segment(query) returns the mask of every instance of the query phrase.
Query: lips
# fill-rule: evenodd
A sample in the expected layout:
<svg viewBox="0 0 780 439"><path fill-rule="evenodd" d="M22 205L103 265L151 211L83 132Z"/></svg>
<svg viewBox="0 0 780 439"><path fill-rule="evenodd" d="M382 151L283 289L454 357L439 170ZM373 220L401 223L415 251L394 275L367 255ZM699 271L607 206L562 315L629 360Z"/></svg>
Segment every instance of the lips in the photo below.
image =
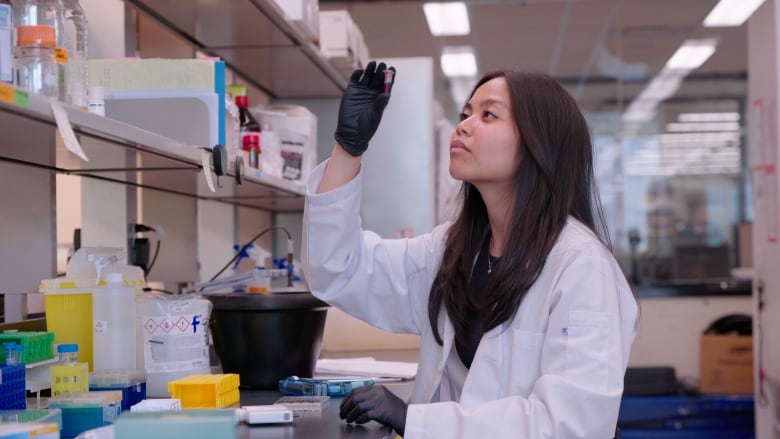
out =
<svg viewBox="0 0 780 439"><path fill-rule="evenodd" d="M467 151L471 151L470 150L465 144L458 140L455 140L451 142L450 149L451 151L455 150L460 149Z"/></svg>

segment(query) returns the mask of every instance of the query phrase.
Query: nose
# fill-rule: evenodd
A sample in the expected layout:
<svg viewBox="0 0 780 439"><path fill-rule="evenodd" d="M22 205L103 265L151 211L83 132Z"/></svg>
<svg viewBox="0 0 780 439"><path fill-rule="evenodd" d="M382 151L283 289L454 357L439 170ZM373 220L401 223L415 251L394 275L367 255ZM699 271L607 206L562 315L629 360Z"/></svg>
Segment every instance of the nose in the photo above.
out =
<svg viewBox="0 0 780 439"><path fill-rule="evenodd" d="M456 133L459 134L464 135L468 135L470 131L470 127L468 126L468 122L470 118L471 117L467 117L462 120L456 125Z"/></svg>

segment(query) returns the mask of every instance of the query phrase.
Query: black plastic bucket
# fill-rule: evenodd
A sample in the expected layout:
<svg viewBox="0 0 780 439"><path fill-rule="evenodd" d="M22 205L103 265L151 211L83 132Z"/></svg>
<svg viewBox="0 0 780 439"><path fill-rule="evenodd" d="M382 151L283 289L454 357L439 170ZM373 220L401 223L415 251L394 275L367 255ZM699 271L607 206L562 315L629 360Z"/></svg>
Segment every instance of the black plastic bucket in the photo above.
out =
<svg viewBox="0 0 780 439"><path fill-rule="evenodd" d="M214 347L220 359L223 373L236 373L240 375L240 387L246 389L278 389L278 381L291 375L312 377L321 348L327 309L327 304L317 299L308 292L288 293L224 293L203 295L214 304L210 322Z"/></svg>

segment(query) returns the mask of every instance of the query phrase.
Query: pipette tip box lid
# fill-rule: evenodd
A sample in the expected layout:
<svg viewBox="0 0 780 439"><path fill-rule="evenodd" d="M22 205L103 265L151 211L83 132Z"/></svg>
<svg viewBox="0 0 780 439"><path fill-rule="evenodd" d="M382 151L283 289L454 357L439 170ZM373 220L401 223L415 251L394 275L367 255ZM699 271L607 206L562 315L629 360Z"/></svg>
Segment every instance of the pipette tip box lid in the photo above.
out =
<svg viewBox="0 0 780 439"><path fill-rule="evenodd" d="M61 427L62 423L62 414L60 409L54 408L50 408L48 409L9 410L0 410L0 424L17 423L54 423Z"/></svg>
<svg viewBox="0 0 780 439"><path fill-rule="evenodd" d="M121 405L122 391L111 391L87 392L52 397L49 401L49 408L59 408L62 412L62 436L73 437L84 431L106 425L115 421L121 412Z"/></svg>
<svg viewBox="0 0 780 439"><path fill-rule="evenodd" d="M179 412L132 412L125 413L115 422L115 439L167 439L175 437L185 437L189 439L231 439L236 438L236 414L234 409L209 409L207 410L186 410Z"/></svg>
<svg viewBox="0 0 780 439"><path fill-rule="evenodd" d="M97 371L90 374L89 387L89 391L101 391L120 390L122 393L122 400L121 407L123 411L127 411L135 404L146 399L146 371L142 369L137 370L119 370Z"/></svg>
<svg viewBox="0 0 780 439"><path fill-rule="evenodd" d="M59 426L55 423L23 423L21 424L0 424L0 439L26 439L30 438L41 439L60 439L60 431Z"/></svg>

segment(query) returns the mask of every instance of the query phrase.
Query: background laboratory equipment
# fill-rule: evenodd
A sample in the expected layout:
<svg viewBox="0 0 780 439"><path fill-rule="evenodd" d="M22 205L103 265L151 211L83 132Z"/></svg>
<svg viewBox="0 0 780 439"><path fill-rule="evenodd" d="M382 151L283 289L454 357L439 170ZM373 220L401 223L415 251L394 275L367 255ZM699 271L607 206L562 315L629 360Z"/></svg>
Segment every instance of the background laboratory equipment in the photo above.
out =
<svg viewBox="0 0 780 439"><path fill-rule="evenodd" d="M311 377L321 349L327 310L327 304L314 297L307 291L277 293L217 293L204 295L214 306L210 323L214 346L219 356L223 372L240 374L240 387L252 389L277 389L279 380L292 375Z"/></svg>

